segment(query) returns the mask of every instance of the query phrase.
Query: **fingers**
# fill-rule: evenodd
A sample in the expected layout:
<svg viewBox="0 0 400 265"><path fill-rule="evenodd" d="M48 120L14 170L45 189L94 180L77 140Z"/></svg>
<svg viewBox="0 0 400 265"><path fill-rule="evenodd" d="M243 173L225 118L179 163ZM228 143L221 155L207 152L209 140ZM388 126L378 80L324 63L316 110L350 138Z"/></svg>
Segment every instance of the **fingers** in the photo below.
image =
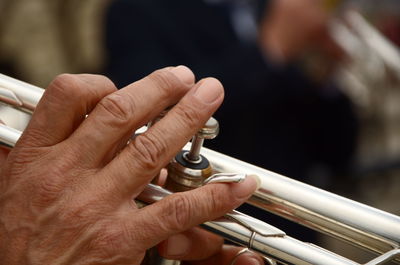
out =
<svg viewBox="0 0 400 265"><path fill-rule="evenodd" d="M264 263L260 256L252 252L246 252L237 257L238 253L244 248L239 247L224 245L220 251L214 255L209 258L203 260L197 261L187 261L183 262L183 265L263 265Z"/></svg>
<svg viewBox="0 0 400 265"><path fill-rule="evenodd" d="M96 105L101 98L117 90L113 83L107 78L103 76L83 74L81 75L74 75L64 74L57 77L49 86L46 90L33 115L30 123L21 138L20 145L29 146L48 146L57 144L67 138L82 121L85 117Z"/></svg>
<svg viewBox="0 0 400 265"><path fill-rule="evenodd" d="M161 241L175 234L185 231L190 228L221 216L232 209L236 208L246 200L255 190L257 186L256 180L252 177L247 177L245 181L241 183L232 183L228 184L224 183L206 185L200 188L186 192L176 193L156 203L146 207L137 212L128 212L124 217L127 229L132 233L129 235L135 239L131 241L140 241L146 249L151 247L157 244ZM138 233L135 231L138 226L144 228Z"/></svg>
<svg viewBox="0 0 400 265"><path fill-rule="evenodd" d="M235 265L260 265L264 264L260 256L252 252L247 251L239 255L237 254L244 249L241 247L223 245L223 239L216 235L202 229L196 227L182 233L174 235L169 238L158 245L158 251L161 256L167 259L176 260L185 260L184 265Z"/></svg>
<svg viewBox="0 0 400 265"><path fill-rule="evenodd" d="M209 78L201 81L189 92L185 96L176 106L169 111L167 115L153 126L145 133L137 137L111 162L103 170L103 177L99 180L99 184L103 186L111 183L115 183L116 190L125 198L132 198L140 192L142 187L150 181L170 160L182 147L205 123L221 103L223 98L223 88L220 82L213 78ZM118 175L114 174L118 171Z"/></svg>
<svg viewBox="0 0 400 265"><path fill-rule="evenodd" d="M216 235L196 227L189 230L179 234L174 235L169 238L158 245L158 250L161 256L168 259L177 260L202 260L207 258L216 254L221 250L223 243L223 239Z"/></svg>
<svg viewBox="0 0 400 265"><path fill-rule="evenodd" d="M103 98L89 116L71 137L68 141L69 142L79 147L80 151L87 154L93 159L94 164L105 157L110 157L110 151L117 151L115 147L125 143L134 130L144 125L150 120L155 117L163 110L179 101L182 97L194 84L194 75L187 67L181 66L176 67L166 68L155 72L141 80L134 83L118 91Z"/></svg>

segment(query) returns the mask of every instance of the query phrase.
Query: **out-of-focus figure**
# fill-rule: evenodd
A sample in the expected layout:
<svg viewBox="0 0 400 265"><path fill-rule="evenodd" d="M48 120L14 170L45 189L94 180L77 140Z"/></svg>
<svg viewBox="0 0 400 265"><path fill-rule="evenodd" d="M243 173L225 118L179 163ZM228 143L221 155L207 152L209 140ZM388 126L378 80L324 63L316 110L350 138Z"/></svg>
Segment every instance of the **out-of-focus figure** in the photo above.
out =
<svg viewBox="0 0 400 265"><path fill-rule="evenodd" d="M398 0L353 0L341 1L344 8L358 11L342 16L339 11L334 15L339 22L330 23L332 11L339 3L335 0L180 0L85 0L0 0L0 71L37 85L46 86L55 75L64 72L97 72L102 69L104 54L102 35L105 24L107 29L108 73L120 85L126 84L162 66L184 64L191 66L198 78L210 75L220 78L225 85L227 96L225 104L217 116L221 124L221 136L213 142L213 148L255 164L325 188L347 173L357 141L356 164L351 168L352 186L346 178L347 196L398 214L400 131L398 120L400 116L398 71L399 63L398 48L389 42L381 33L390 38L393 43L399 45L400 11ZM356 139L358 123L360 117L360 138ZM278 225L287 230L284 223ZM112 5L108 11L109 1Z"/></svg>
<svg viewBox="0 0 400 265"><path fill-rule="evenodd" d="M2 72L40 86L45 87L58 74L66 72L74 73L79 72L100 72L102 68L103 57L102 40L103 26L102 19L109 0L89 0L85 1L69 0L0 0L0 68Z"/></svg>
<svg viewBox="0 0 400 265"><path fill-rule="evenodd" d="M327 24L329 16L322 1L306 0L281 0L267 1L223 0L219 1L203 0L184 1L180 0L115 0L108 13L106 38L109 56L107 73L112 80L121 86L141 77L159 67L184 64L193 69L199 79L210 74L223 82L226 93L225 102L216 115L221 125L221 135L209 146L219 151L257 165L297 179L326 187L332 176L344 175L351 160L356 143L357 121L350 102L332 80L312 80L297 67L296 63L308 49L327 45ZM303 230L292 230L291 235L313 241ZM263 213L252 213L266 220L272 220ZM287 225L280 223L283 228ZM309 178L318 175L315 179Z"/></svg>
<svg viewBox="0 0 400 265"><path fill-rule="evenodd" d="M382 14L376 18L372 15L371 21L377 20L376 24L382 28L382 32L386 32L387 36L392 38L393 43L387 38L358 12L354 11L346 11L341 18L336 20L331 26L331 32L334 39L348 56L348 61L340 66L337 76L342 87L356 105L364 126L358 158L358 164L366 170L373 170L373 168L387 168L396 163L400 165L397 158L400 154L400 128L397 121L400 115L398 100L400 99L400 51L396 44L396 35L400 34L400 23L395 24L400 14L397 10L398 16L394 16L392 11L388 11L388 4L392 1L384 1L375 13ZM384 9L388 13L384 17Z"/></svg>
<svg viewBox="0 0 400 265"><path fill-rule="evenodd" d="M190 66L199 78L209 75L219 78L226 88L226 101L216 115L221 123L221 136L212 143L211 147L228 154L297 179L305 180L316 172L320 175L337 175L345 172L351 159L355 145L357 122L349 101L331 80L316 82L310 79L297 68L296 63L306 50L325 45L329 15L322 1L307 0L297 1L290 0L260 1L226 0L216 1L207 0L185 1L174 0L170 1L115 0L109 12L107 25L108 75L120 86L140 77L158 67L183 64Z"/></svg>

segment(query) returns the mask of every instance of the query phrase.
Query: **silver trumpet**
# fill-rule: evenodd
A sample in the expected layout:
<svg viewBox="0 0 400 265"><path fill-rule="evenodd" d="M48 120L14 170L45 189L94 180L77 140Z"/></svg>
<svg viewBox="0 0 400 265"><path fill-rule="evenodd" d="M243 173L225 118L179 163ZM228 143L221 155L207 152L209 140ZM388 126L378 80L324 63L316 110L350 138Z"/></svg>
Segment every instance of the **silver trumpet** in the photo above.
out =
<svg viewBox="0 0 400 265"><path fill-rule="evenodd" d="M195 135L191 145L187 145L188 151L183 151L173 159L168 167L168 178L166 187L171 190L179 191L200 186L208 182L229 182L242 180L246 174L255 174L261 179L261 186L247 202L255 206L334 237L348 242L361 248L377 253L377 257L364 264L369 265L385 264L390 261L400 263L400 217L311 186L208 149L201 148L203 140L215 137L218 131L218 125L215 120L210 119L202 130ZM218 219L201 224L203 228L221 236L230 241L245 247L270 259L270 265L276 262L287 264L355 265L359 263L338 255L315 245L296 240L279 229L252 217L233 211ZM26 113L32 111L41 97L43 90L0 74L0 99L14 108L18 108ZM150 204L160 200L172 193L168 190L150 183L137 199L144 204ZM4 146L13 147L21 135L21 131L13 129L5 125L0 125L0 141Z"/></svg>
<svg viewBox="0 0 400 265"><path fill-rule="evenodd" d="M362 14L353 10L346 10L341 17L331 21L331 35L346 56L346 61L341 63L336 74L336 78L344 92L351 99L359 113L362 128L360 138L360 145L359 162L366 167L371 166L370 161L393 160L398 158L400 147L399 136L400 129L398 121L400 116L400 110L398 103L400 96L400 49L371 24ZM373 137L371 137L371 130L373 130Z"/></svg>

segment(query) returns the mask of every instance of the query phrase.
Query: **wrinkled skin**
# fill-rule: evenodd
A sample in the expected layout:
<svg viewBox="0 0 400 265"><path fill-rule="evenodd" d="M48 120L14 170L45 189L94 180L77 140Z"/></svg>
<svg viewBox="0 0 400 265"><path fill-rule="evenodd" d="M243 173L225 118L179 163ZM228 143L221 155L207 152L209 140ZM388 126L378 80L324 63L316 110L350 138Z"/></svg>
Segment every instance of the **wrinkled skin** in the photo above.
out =
<svg viewBox="0 0 400 265"><path fill-rule="evenodd" d="M147 249L157 245L160 253L166 257L187 260L186 264L229 264L240 248L224 246L222 239L193 226L217 217L243 203L257 187L255 181L250 178L240 184L213 184L188 192L176 194L143 209L138 209L133 200L150 180L157 174L214 112L223 100L223 87L217 80L210 78L195 83L193 74L188 68L181 66L158 70L147 77L120 90L106 77L91 75L60 75L49 85L26 130L3 164L0 180L0 258L2 265L43 264L140 264ZM165 108L175 104L174 108L159 122L148 131L126 145L131 133L156 116ZM234 264L259 264L260 258L251 254L245 254Z"/></svg>

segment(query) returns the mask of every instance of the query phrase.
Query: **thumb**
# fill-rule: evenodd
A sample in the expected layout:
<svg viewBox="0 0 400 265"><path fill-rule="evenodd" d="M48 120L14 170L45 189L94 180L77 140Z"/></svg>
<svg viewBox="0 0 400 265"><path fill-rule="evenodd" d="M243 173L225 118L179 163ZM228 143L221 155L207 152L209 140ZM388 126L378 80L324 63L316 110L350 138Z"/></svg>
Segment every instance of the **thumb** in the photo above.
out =
<svg viewBox="0 0 400 265"><path fill-rule="evenodd" d="M154 246L170 236L187 230L190 228L210 220L216 219L245 202L257 188L257 182L255 178L248 175L243 183L226 183L210 184L191 191L176 193L156 203L142 209L138 212L132 213L133 216L127 216L128 228L134 231L140 228L141 233L129 233L135 235L135 241L143 243L143 250Z"/></svg>

